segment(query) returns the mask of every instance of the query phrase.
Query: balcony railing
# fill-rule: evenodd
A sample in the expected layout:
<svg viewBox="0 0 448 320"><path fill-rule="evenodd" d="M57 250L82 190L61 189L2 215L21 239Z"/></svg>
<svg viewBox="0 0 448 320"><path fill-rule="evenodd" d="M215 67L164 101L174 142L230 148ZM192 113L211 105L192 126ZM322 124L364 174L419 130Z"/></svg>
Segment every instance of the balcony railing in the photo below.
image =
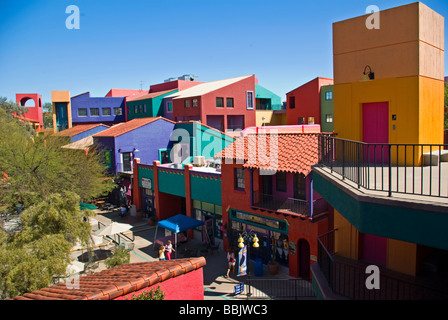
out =
<svg viewBox="0 0 448 320"><path fill-rule="evenodd" d="M330 169L331 173L337 173L344 179L354 182L358 188L387 192L389 197L394 193L418 195L448 198L448 151L444 150L448 145L426 144L372 144L336 138L328 135L319 135L319 165Z"/></svg>
<svg viewBox="0 0 448 320"><path fill-rule="evenodd" d="M253 191L253 206L269 210L302 215L306 217L311 217L317 214L322 213L327 211L327 203L323 198L313 200L313 205L311 205L311 201L307 201L278 195L267 194L257 191Z"/></svg>
<svg viewBox="0 0 448 320"><path fill-rule="evenodd" d="M366 280L370 273L366 273L367 266L374 264L359 260L348 259L338 255L335 251L335 229L318 237L318 265L328 284L333 293L350 299L361 300L448 300L448 288L441 283L437 285L427 283L426 281L418 277L412 277L380 266L379 289L368 289L366 285Z"/></svg>

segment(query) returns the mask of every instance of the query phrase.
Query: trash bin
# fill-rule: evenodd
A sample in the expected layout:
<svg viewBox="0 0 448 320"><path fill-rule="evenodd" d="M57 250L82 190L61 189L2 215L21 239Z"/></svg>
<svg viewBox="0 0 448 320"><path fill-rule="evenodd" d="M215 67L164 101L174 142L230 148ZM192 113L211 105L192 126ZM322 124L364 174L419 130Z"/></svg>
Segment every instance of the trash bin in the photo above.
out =
<svg viewBox="0 0 448 320"><path fill-rule="evenodd" d="M263 276L263 266L262 259L260 258L256 258L254 262L254 270L255 276L257 276L259 277Z"/></svg>

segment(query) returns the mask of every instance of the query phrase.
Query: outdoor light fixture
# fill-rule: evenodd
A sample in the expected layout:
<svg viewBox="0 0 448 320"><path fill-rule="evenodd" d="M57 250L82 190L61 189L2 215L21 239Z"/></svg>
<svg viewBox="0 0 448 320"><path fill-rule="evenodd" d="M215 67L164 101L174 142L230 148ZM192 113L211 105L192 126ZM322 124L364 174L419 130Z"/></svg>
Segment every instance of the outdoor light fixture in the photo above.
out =
<svg viewBox="0 0 448 320"><path fill-rule="evenodd" d="M254 249L255 248L258 248L259 246L259 240L256 234L255 234L252 240L253 244Z"/></svg>
<svg viewBox="0 0 448 320"><path fill-rule="evenodd" d="M244 241L241 235L240 236L238 240L238 244L239 242L238 246L239 248L243 248L244 246Z"/></svg>
<svg viewBox="0 0 448 320"><path fill-rule="evenodd" d="M374 78L374 73L369 65L366 65L364 69L363 75L363 80L370 80L368 79L373 80ZM370 71L367 71L367 67L368 69Z"/></svg>

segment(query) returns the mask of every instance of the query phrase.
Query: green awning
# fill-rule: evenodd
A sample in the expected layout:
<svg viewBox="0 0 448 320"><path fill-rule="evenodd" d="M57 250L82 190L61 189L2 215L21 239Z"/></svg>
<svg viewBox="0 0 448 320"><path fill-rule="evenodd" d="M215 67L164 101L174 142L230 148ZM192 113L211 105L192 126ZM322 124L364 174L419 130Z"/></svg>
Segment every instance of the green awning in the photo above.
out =
<svg viewBox="0 0 448 320"><path fill-rule="evenodd" d="M80 209L83 210L87 209L88 210L93 210L98 209L98 207L92 204L89 204L80 202L79 205L80 203Z"/></svg>

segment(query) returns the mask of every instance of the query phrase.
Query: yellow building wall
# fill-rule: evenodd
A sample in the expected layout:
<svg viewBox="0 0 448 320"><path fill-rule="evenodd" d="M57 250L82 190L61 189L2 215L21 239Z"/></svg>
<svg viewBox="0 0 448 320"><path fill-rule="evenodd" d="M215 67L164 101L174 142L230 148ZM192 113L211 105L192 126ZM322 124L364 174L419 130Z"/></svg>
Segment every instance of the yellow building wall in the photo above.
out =
<svg viewBox="0 0 448 320"><path fill-rule="evenodd" d="M287 124L286 116L286 112L275 112L272 110L257 110L256 113L256 126L262 126L285 125ZM264 116L265 120L262 120Z"/></svg>
<svg viewBox="0 0 448 320"><path fill-rule="evenodd" d="M387 244L387 268L392 270L410 275L415 276L417 272L417 244L392 239L388 239Z"/></svg>
<svg viewBox="0 0 448 320"><path fill-rule="evenodd" d="M341 215L338 211L334 210L334 228L338 230L335 231L335 252L339 255L351 259L358 259L359 251L359 231L346 219Z"/></svg>
<svg viewBox="0 0 448 320"><path fill-rule="evenodd" d="M419 143L424 144L443 144L444 139L443 135L444 131L444 82L440 80L430 79L431 78L419 77L419 102L420 106L419 111Z"/></svg>

